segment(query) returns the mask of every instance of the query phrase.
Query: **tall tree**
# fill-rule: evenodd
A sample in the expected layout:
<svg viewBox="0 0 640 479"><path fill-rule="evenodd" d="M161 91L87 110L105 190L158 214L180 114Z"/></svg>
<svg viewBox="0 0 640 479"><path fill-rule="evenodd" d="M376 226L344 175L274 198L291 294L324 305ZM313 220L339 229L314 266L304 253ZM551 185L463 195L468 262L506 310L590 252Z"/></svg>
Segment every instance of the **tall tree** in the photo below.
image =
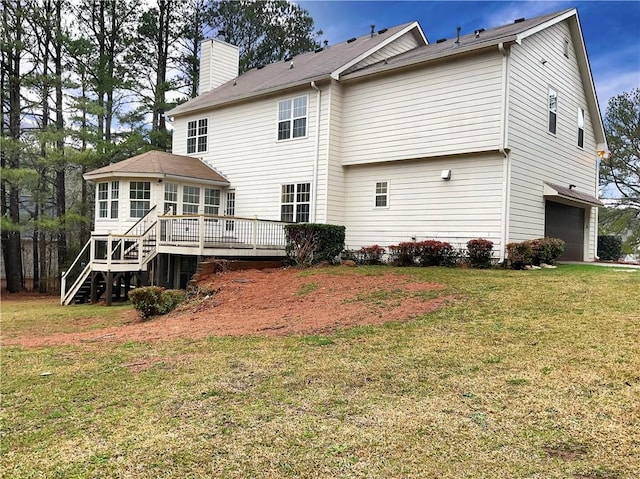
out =
<svg viewBox="0 0 640 479"><path fill-rule="evenodd" d="M622 197L622 203L640 209L640 88L636 88L630 92L626 92L609 99L605 122L605 126L609 147L611 152L609 158L601 162L601 182L603 186L613 186Z"/></svg>
<svg viewBox="0 0 640 479"><path fill-rule="evenodd" d="M603 211L600 216L600 225L604 233L617 234L625 237L625 247L627 251L632 251L640 246L640 87L624 93L609 99L605 120L605 126L609 147L611 151L609 158L602 160L600 174L601 186L613 191L618 200L618 206Z"/></svg>
<svg viewBox="0 0 640 479"><path fill-rule="evenodd" d="M0 209L2 228L1 237L7 287L9 292L19 292L24 288L23 279L20 229L19 185L17 171L20 167L20 155L22 131L21 118L21 92L22 84L21 67L25 52L24 23L25 12L21 0L3 0L2 9L1 68L2 98L2 115L1 122L2 146L0 153L2 171Z"/></svg>
<svg viewBox="0 0 640 479"><path fill-rule="evenodd" d="M240 47L240 74L260 64L266 64L281 60L290 55L295 55L313 50L319 46L313 20L307 11L295 4L284 0L268 0L259 2L246 0L237 1L224 0L214 5L215 25L220 33L224 30L226 41Z"/></svg>

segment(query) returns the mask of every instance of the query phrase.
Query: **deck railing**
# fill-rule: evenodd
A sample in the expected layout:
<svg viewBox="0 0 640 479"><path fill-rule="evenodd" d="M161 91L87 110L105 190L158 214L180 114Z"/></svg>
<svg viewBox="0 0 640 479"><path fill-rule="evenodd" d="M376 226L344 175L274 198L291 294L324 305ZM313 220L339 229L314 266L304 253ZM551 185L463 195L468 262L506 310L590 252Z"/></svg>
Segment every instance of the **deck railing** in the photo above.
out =
<svg viewBox="0 0 640 479"><path fill-rule="evenodd" d="M231 248L274 249L284 250L286 246L286 238L284 226L288 223L272 220L262 220L255 218L248 218L201 214L199 215L167 215L158 217L158 239L159 245L168 244L187 246Z"/></svg>

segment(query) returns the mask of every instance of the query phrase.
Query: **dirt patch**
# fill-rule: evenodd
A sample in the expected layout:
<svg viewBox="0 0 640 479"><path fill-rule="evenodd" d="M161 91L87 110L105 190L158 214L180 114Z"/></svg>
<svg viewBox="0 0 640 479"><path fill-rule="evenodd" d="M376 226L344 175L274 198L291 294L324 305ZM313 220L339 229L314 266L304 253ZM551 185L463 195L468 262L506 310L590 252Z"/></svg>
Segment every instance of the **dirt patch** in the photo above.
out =
<svg viewBox="0 0 640 479"><path fill-rule="evenodd" d="M411 276L389 272L377 275L367 275L341 268L336 270L323 270L303 274L294 269L232 271L203 278L199 283L199 287L217 292L166 315L144 322L134 317L125 325L78 333L62 333L45 336L18 336L5 340L5 344L16 344L26 347L91 343L137 341L151 342L183 337L196 338L211 336L314 334L325 334L339 328L411 319L437 309L447 299L442 294L443 285L419 281Z"/></svg>

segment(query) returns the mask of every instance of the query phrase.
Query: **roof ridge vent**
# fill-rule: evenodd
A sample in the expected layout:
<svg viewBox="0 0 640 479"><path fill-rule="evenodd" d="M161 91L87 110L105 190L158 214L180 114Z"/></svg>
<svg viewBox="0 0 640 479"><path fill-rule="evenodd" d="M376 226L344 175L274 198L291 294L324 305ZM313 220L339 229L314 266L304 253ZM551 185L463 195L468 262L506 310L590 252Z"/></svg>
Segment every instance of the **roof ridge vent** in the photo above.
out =
<svg viewBox="0 0 640 479"><path fill-rule="evenodd" d="M260 70L264 68L265 66L265 64L263 63L261 63L256 66L257 70Z"/></svg>
<svg viewBox="0 0 640 479"><path fill-rule="evenodd" d="M525 17L520 17L522 18L519 18L515 20L514 19L514 24L521 23L525 21Z"/></svg>
<svg viewBox="0 0 640 479"><path fill-rule="evenodd" d="M373 24L370 25L371 28L370 37L373 38L375 34L375 25Z"/></svg>
<svg viewBox="0 0 640 479"><path fill-rule="evenodd" d="M461 28L459 25L457 28L456 26L457 32L457 37L455 43L456 46L460 46L461 42L460 41L460 36Z"/></svg>
<svg viewBox="0 0 640 479"><path fill-rule="evenodd" d="M318 53L323 51L325 49L321 47L319 47L315 49L314 52L314 53Z"/></svg>
<svg viewBox="0 0 640 479"><path fill-rule="evenodd" d="M380 34L378 35L386 33L388 30L387 28L383 28L383 29L378 30L378 34Z"/></svg>
<svg viewBox="0 0 640 479"><path fill-rule="evenodd" d="M436 41L437 44L442 43L447 41L447 38L441 38Z"/></svg>
<svg viewBox="0 0 640 479"><path fill-rule="evenodd" d="M348 38L347 43L351 43L356 41L358 39L354 37L349 39Z"/></svg>
<svg viewBox="0 0 640 479"><path fill-rule="evenodd" d="M288 55L284 57L283 61L286 62L291 61L293 58L294 57L290 54L288 54Z"/></svg>
<svg viewBox="0 0 640 479"><path fill-rule="evenodd" d="M482 33L486 30L483 28L481 28L474 31L475 38L479 38L481 33Z"/></svg>

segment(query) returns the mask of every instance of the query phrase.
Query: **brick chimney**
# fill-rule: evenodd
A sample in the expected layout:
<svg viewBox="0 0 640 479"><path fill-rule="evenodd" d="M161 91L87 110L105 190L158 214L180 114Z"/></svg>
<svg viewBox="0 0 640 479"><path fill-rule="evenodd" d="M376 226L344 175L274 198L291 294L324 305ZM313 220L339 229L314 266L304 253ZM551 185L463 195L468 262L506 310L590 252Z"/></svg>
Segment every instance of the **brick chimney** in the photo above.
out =
<svg viewBox="0 0 640 479"><path fill-rule="evenodd" d="M239 48L235 46L217 39L208 39L201 43L199 95L205 93L237 77L239 69Z"/></svg>

